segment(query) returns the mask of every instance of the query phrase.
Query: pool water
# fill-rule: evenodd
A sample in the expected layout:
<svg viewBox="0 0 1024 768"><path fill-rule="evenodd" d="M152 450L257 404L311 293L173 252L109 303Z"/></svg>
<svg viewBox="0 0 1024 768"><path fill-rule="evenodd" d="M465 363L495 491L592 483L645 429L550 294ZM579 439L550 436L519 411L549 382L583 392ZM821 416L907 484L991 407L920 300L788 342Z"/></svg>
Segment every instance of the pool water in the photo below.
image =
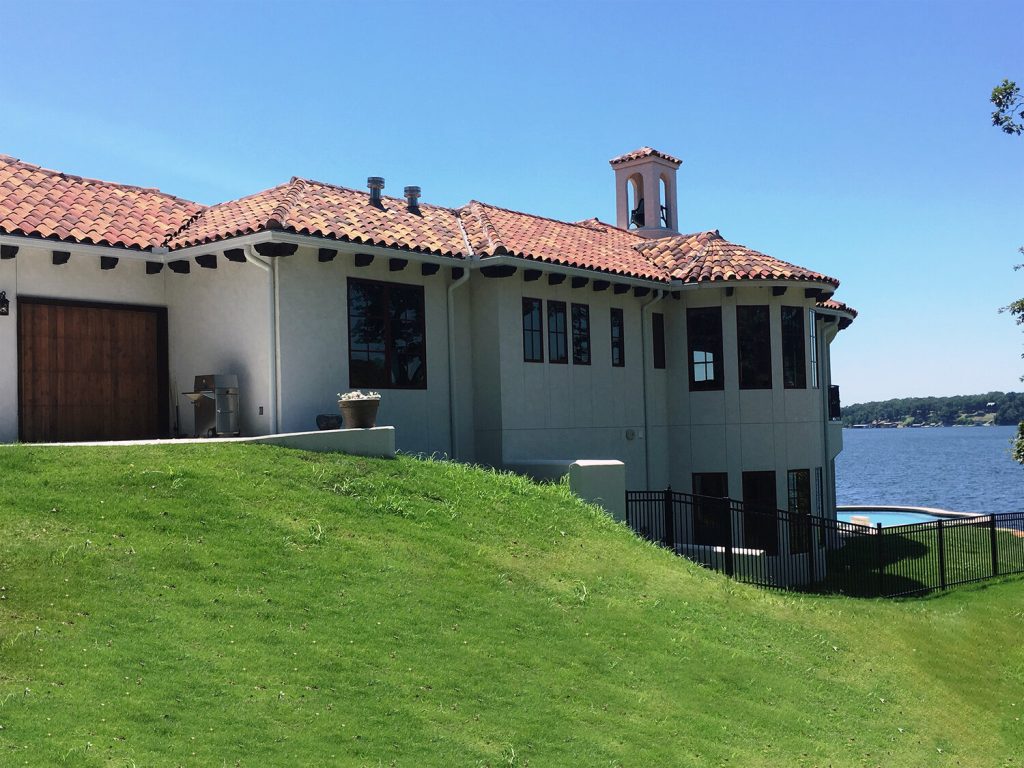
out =
<svg viewBox="0 0 1024 768"><path fill-rule="evenodd" d="M870 526L875 526L880 523L883 527L887 527L912 524L937 520L936 516L925 513L886 511L872 511L846 512L840 511L837 515L839 521L850 523L852 517L867 518Z"/></svg>

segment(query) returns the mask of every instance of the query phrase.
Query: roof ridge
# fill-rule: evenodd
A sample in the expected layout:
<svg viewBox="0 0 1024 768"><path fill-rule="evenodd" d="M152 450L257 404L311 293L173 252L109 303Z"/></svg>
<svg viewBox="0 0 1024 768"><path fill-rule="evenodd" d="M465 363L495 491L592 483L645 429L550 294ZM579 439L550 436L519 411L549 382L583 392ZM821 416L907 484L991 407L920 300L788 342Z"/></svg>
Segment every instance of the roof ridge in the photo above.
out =
<svg viewBox="0 0 1024 768"><path fill-rule="evenodd" d="M286 220L301 196L306 187L305 181L294 175L287 185L287 190L280 201L276 204L267 217L265 224L266 229L284 229Z"/></svg>
<svg viewBox="0 0 1024 768"><path fill-rule="evenodd" d="M99 184L110 187L158 194L163 197L195 205L203 205L196 201L165 192L155 187L146 187L139 185L128 184L72 174L34 164L6 154L0 154L0 161L18 165L24 168L40 172L52 176L58 176L64 179L94 184Z"/></svg>
<svg viewBox="0 0 1024 768"><path fill-rule="evenodd" d="M497 229L484 210L487 206L479 201L471 200L467 207L469 207L478 220L482 231L487 240L490 247L488 250L492 251L491 255L501 255L509 252L504 243Z"/></svg>
<svg viewBox="0 0 1024 768"><path fill-rule="evenodd" d="M532 213L508 208L480 201L473 199L468 205L476 204L488 208L514 214L520 215L564 225L571 226L594 231L592 227L586 225L580 222L572 222ZM624 229L612 224L601 222L602 225L623 233L646 240L647 239L627 229Z"/></svg>
<svg viewBox="0 0 1024 768"><path fill-rule="evenodd" d="M302 177L293 176L291 181L301 181L309 185L315 185L369 197L369 193L366 190L354 188L343 185ZM418 206L422 208L425 207L457 213L460 208L423 202L419 202ZM382 194L380 198L393 201L398 204L405 204L405 198L392 195L388 195Z"/></svg>

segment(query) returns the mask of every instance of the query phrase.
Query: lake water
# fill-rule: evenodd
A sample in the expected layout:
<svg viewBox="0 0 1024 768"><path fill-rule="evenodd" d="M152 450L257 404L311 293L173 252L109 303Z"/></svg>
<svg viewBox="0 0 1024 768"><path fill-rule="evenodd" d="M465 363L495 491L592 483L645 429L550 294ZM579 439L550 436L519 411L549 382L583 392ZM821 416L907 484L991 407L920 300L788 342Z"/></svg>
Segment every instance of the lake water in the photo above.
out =
<svg viewBox="0 0 1024 768"><path fill-rule="evenodd" d="M838 505L896 505L925 506L963 512L991 513L1024 511L1024 466L1012 461L1009 444L1016 433L1016 426L995 427L875 429L843 429L844 449L836 461Z"/></svg>

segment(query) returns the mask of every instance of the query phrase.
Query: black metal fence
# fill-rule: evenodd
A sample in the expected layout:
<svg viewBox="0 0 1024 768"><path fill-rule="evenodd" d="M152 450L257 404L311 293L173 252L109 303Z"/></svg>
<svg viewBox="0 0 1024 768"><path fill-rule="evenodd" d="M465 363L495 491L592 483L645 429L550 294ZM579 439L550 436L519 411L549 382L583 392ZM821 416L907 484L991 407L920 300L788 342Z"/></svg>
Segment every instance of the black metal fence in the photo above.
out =
<svg viewBox="0 0 1024 768"><path fill-rule="evenodd" d="M638 535L672 549L675 553L722 572L742 582L770 588L871 597L911 596L1002 575L1024 573L1024 513L986 515L882 528L780 510L755 509L735 500L691 495L667 489L663 491L627 491L627 523Z"/></svg>

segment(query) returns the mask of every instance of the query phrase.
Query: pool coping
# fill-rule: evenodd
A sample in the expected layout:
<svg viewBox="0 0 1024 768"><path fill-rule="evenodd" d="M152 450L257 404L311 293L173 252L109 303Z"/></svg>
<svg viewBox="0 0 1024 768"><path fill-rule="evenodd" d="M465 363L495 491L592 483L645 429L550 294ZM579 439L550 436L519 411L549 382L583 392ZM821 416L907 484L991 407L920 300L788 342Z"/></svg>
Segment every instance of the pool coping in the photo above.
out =
<svg viewBox="0 0 1024 768"><path fill-rule="evenodd" d="M958 512L936 508L899 505L879 505L840 505L836 507L837 513L847 512L900 512L929 514L941 519L960 519L987 516L982 513L976 513Z"/></svg>

